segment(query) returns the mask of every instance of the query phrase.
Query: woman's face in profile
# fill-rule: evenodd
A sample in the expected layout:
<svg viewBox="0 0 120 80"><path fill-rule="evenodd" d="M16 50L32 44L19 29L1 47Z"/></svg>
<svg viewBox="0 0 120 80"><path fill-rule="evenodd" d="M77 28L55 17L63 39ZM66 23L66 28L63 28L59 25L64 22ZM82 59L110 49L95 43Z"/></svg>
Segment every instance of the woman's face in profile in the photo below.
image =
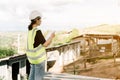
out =
<svg viewBox="0 0 120 80"><path fill-rule="evenodd" d="M41 19L42 18L38 17L36 19L36 24L39 26L41 23Z"/></svg>

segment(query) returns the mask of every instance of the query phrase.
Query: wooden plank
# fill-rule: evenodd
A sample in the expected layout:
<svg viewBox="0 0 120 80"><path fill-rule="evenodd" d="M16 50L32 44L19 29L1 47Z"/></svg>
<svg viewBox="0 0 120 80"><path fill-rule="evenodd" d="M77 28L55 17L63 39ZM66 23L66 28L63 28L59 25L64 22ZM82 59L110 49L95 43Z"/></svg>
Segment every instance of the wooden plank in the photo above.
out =
<svg viewBox="0 0 120 80"><path fill-rule="evenodd" d="M102 78L90 77L78 75L73 75L64 73L58 74L52 73L48 73L44 76L44 80L50 80L54 79L55 80L113 80L111 79Z"/></svg>

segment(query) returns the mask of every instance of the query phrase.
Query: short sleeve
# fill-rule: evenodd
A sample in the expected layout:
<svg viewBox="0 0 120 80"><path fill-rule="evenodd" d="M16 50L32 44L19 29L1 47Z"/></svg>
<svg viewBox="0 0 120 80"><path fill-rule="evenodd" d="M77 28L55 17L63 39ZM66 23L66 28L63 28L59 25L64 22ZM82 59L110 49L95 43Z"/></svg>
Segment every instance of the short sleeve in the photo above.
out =
<svg viewBox="0 0 120 80"><path fill-rule="evenodd" d="M36 33L36 35L34 41L34 48L40 45L40 44L44 44L46 41L41 31L42 30L38 30Z"/></svg>

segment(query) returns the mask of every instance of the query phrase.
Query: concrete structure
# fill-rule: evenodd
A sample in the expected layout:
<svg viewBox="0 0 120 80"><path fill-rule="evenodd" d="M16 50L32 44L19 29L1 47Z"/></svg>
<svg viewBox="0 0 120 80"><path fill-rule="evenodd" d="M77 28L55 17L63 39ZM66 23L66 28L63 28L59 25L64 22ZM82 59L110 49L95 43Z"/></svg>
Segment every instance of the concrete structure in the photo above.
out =
<svg viewBox="0 0 120 80"><path fill-rule="evenodd" d="M16 55L18 56L8 57L10 58L5 58L0 60L0 71L1 71L0 75L1 79L6 80L13 80L24 79L25 78L27 73L27 70L26 65L28 68L26 61L26 56L24 55Z"/></svg>
<svg viewBox="0 0 120 80"><path fill-rule="evenodd" d="M29 76L29 72L30 66L29 62L28 62L25 54L20 54L22 55L16 55L6 58L0 59L0 72L1 70L0 77L4 80L20 80L18 79L23 80L27 77L28 74ZM57 59L56 63L59 64L61 65L59 66L63 66L70 63L75 61L80 55L79 48L80 50L79 46L79 42L75 42L73 43L65 44L60 46L47 48L46 51L47 49L47 55L49 55L50 50L51 51L53 51L58 50L59 54L56 59L54 58L56 61ZM51 54L54 55L54 54L55 53ZM49 57L51 56L49 56L47 56ZM57 60L58 59L60 60Z"/></svg>

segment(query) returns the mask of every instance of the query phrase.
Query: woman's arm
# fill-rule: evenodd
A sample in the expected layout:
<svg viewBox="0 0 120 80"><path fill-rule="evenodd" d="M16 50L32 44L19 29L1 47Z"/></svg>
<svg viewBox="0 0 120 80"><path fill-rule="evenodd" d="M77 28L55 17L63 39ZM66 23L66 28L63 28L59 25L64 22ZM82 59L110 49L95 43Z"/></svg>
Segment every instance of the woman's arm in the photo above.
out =
<svg viewBox="0 0 120 80"><path fill-rule="evenodd" d="M51 45L49 44L53 41L51 40L55 37L55 33L54 31L51 35L46 41L43 45L43 46L47 47L49 45Z"/></svg>

